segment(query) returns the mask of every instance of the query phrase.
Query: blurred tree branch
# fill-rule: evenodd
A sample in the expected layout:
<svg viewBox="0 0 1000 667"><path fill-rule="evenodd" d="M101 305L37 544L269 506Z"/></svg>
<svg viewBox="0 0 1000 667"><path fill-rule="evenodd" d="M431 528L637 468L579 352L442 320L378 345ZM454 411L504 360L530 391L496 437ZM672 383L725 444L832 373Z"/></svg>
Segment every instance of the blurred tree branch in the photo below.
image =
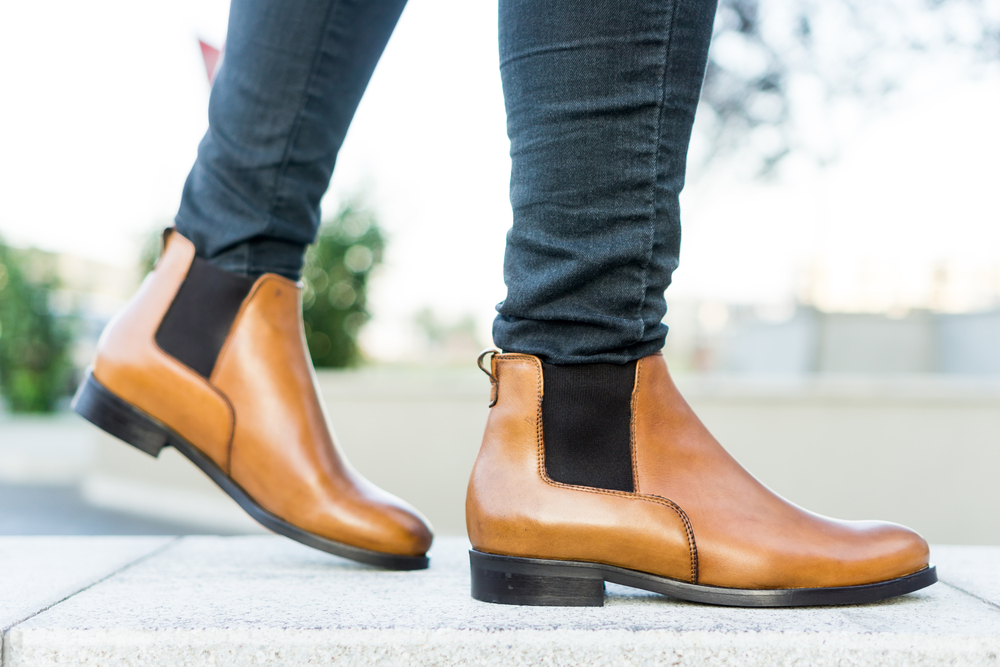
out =
<svg viewBox="0 0 1000 667"><path fill-rule="evenodd" d="M961 74L969 77L975 67L996 61L1000 53L1000 0L731 0L720 0L699 115L699 128L709 141L703 160L739 154L756 161L758 174L766 175L791 152L803 152L821 164L836 157L836 141L829 136L829 128L817 127L816 118L838 112L836 106L853 102L872 108L933 59L951 58L966 65Z"/></svg>

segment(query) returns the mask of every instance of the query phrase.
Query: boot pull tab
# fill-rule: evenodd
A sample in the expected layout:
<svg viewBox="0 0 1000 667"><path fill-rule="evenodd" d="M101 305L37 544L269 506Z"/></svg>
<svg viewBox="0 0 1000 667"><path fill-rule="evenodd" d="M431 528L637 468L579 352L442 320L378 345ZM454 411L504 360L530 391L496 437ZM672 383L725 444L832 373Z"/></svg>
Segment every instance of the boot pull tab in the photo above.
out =
<svg viewBox="0 0 1000 667"><path fill-rule="evenodd" d="M501 351L491 348L486 348L479 356L477 360L477 364L482 371L490 378L491 384L491 391L489 407L492 408L497 403L498 397L498 381L492 370L488 370L483 363L486 356L490 354L490 368L492 369L494 356Z"/></svg>

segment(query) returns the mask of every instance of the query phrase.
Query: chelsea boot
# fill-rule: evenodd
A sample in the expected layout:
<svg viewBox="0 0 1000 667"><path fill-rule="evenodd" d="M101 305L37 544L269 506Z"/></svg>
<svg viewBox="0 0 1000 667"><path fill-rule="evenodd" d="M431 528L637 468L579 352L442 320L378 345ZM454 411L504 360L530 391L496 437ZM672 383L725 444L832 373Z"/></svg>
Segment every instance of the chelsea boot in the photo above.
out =
<svg viewBox="0 0 1000 667"><path fill-rule="evenodd" d="M410 505L373 485L350 466L331 431L304 341L299 284L273 273L254 279L217 268L196 256L193 244L175 231L167 229L162 257L127 306L110 322L100 338L94 361L74 399L73 409L100 428L155 457L164 446L173 446L192 461L256 520L274 532L330 553L386 568L403 570L426 568L432 536L427 520Z"/></svg>
<svg viewBox="0 0 1000 667"><path fill-rule="evenodd" d="M466 508L474 598L488 602L531 605L602 606L606 580L695 602L747 607L852 604L878 601L926 587L937 580L925 540L912 531L897 524L873 521L840 521L811 513L779 497L743 469L715 440L680 395L658 353L627 365L549 366L526 354L494 354L488 373L492 380L493 402L480 451L469 483Z"/></svg>

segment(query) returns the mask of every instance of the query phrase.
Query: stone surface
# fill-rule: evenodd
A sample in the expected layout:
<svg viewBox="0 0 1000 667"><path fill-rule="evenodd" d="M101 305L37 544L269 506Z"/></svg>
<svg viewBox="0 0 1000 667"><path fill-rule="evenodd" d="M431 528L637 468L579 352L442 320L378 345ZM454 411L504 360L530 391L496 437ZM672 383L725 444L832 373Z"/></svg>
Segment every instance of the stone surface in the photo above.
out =
<svg viewBox="0 0 1000 667"><path fill-rule="evenodd" d="M1000 547L982 546L953 546L935 545L932 550L932 558L938 567L940 579L949 585L995 605L1000 609Z"/></svg>
<svg viewBox="0 0 1000 667"><path fill-rule="evenodd" d="M0 628L5 629L38 611L73 594L164 546L176 538L153 537L2 537L0 541Z"/></svg>
<svg viewBox="0 0 1000 667"><path fill-rule="evenodd" d="M1000 610L985 594L1000 582L1000 572L987 566L994 552L949 548L940 552L957 581L973 570L977 594L943 584L892 601L863 607L756 610L707 607L612 585L604 608L536 608L485 604L470 599L466 543L458 538L439 539L433 550L432 567L428 571L404 573L385 572L329 556L277 537L185 537L153 556L15 626L8 633L7 665L21 667L59 663L114 665L293 665L298 664L397 665L654 665L800 665L1000 665Z"/></svg>
<svg viewBox="0 0 1000 667"><path fill-rule="evenodd" d="M0 541L0 631L5 631L13 625L26 619L163 547L175 538L151 537L2 537Z"/></svg>

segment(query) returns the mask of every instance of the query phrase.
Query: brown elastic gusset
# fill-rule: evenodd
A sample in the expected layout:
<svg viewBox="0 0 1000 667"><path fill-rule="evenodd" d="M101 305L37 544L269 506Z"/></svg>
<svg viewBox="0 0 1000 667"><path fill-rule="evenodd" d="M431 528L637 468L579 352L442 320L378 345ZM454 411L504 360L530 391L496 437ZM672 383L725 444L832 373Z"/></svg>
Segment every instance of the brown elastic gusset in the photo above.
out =
<svg viewBox="0 0 1000 667"><path fill-rule="evenodd" d="M186 277L155 334L155 341L162 350L206 378L210 377L224 343L241 305L255 282L254 278L223 270L196 256L192 263Z"/></svg>
<svg viewBox="0 0 1000 667"><path fill-rule="evenodd" d="M607 364L557 365L543 363L544 393L542 404L543 430L546 472L550 479L566 484L629 492L634 492L634 486L630 431L632 394L635 380L636 361L623 365Z"/></svg>

